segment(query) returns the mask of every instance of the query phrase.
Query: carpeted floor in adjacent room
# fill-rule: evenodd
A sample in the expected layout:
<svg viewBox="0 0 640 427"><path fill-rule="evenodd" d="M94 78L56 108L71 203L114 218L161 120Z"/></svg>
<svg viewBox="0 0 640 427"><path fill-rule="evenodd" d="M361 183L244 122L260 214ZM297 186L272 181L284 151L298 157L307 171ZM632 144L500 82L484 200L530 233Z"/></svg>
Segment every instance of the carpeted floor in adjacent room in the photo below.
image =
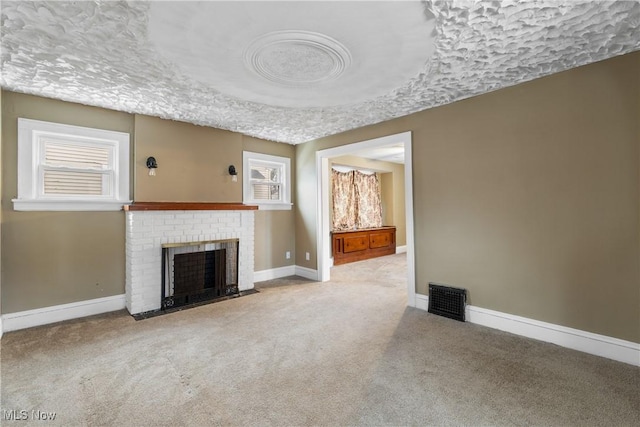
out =
<svg viewBox="0 0 640 427"><path fill-rule="evenodd" d="M458 322L406 306L406 257L402 254L334 267L331 282L318 283L295 277L256 283L259 293L136 322L124 311L4 334L1 343L1 389L2 425L119 426L231 425L235 426L378 425L473 425L640 426L640 368L471 324ZM57 413L54 422L6 420L7 413L20 410Z"/></svg>

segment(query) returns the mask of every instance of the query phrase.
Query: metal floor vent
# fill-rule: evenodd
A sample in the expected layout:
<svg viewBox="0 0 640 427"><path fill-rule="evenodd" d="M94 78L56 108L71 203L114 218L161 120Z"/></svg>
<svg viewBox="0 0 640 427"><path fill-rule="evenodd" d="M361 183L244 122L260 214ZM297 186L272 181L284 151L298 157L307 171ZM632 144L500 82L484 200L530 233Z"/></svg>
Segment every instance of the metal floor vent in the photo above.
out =
<svg viewBox="0 0 640 427"><path fill-rule="evenodd" d="M464 322L465 318L466 293L465 289L456 288L440 285L433 283L429 283L428 312Z"/></svg>

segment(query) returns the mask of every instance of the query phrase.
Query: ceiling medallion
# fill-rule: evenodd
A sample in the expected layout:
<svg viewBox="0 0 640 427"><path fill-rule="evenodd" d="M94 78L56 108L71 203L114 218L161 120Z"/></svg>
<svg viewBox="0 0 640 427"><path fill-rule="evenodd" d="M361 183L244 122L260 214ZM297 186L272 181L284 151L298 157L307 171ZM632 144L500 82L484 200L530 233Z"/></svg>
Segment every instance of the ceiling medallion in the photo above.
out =
<svg viewBox="0 0 640 427"><path fill-rule="evenodd" d="M337 79L351 64L352 58L348 49L338 41L324 34L306 31L287 30L267 33L253 40L246 49L243 56L245 65L250 71L271 82L290 87L306 87Z"/></svg>

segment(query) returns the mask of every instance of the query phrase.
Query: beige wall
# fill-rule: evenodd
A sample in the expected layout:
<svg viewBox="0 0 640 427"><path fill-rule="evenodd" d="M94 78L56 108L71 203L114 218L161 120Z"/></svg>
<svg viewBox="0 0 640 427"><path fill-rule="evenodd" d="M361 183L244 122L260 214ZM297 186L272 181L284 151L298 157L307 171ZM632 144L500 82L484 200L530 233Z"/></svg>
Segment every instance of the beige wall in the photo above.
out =
<svg viewBox="0 0 640 427"><path fill-rule="evenodd" d="M311 261L297 263L315 269L315 209L316 191L314 166L315 151L405 131L413 131L413 172L416 274L416 292L426 294L429 281L467 288L472 305L633 341L640 342L640 226L639 153L640 53L633 53L423 112L297 146L298 200L296 247L312 249Z"/></svg>
<svg viewBox="0 0 640 427"><path fill-rule="evenodd" d="M317 204L317 196L316 185L317 187L316 172L315 155L318 145L314 143L303 143L295 146L296 152L296 163L295 167L297 204L294 206L295 222L295 235L296 265L316 270L317 266L316 259L317 255L316 244L316 237L317 213L320 208ZM310 260L305 260L305 253L310 253Z"/></svg>
<svg viewBox="0 0 640 427"><path fill-rule="evenodd" d="M395 225L394 216L393 202L389 203L387 200L393 200L393 173L389 172L385 173L378 173L380 184L380 188L382 203L382 207L383 225ZM396 237L397 244L400 245L398 241L398 234ZM399 233L397 229L395 233Z"/></svg>
<svg viewBox="0 0 640 427"><path fill-rule="evenodd" d="M254 271L259 271L288 266L295 265L295 237L294 214L293 210L283 211L264 211L260 210L255 212L255 248ZM286 260L286 251L290 252L291 258Z"/></svg>
<svg viewBox="0 0 640 427"><path fill-rule="evenodd" d="M243 150L292 158L293 169L295 149L290 145L262 140L223 130L146 116L135 115L135 201L192 201L215 202L243 202L242 188ZM254 270L258 271L295 264L294 210L283 211L257 211L255 215L255 251ZM145 161L148 156L154 156L159 164L155 176L149 176ZM233 182L228 172L228 167L233 164L238 172L238 182ZM291 258L286 260L285 253L291 251Z"/></svg>
<svg viewBox="0 0 640 427"><path fill-rule="evenodd" d="M125 266L124 233L124 212L14 212L11 200L17 197L17 121L19 117L133 133L133 115L5 91L2 95L2 231L1 239L2 269L2 314L115 295L124 294Z"/></svg>
<svg viewBox="0 0 640 427"><path fill-rule="evenodd" d="M378 172L381 188L381 196L383 208L383 221L384 225L392 225L396 226L396 240L397 246L402 246L406 245L405 191L404 184L404 165L390 162L378 161L351 155L346 155L330 159L329 169L333 164L351 166L357 168L372 170ZM329 198L331 204L331 189L329 189Z"/></svg>
<svg viewBox="0 0 640 427"><path fill-rule="evenodd" d="M141 115L135 115L135 182L134 201L242 202L242 135L228 131ZM150 156L156 157L158 165L155 176L149 176L145 160ZM235 164L239 174L237 182L232 182L227 170L230 164Z"/></svg>

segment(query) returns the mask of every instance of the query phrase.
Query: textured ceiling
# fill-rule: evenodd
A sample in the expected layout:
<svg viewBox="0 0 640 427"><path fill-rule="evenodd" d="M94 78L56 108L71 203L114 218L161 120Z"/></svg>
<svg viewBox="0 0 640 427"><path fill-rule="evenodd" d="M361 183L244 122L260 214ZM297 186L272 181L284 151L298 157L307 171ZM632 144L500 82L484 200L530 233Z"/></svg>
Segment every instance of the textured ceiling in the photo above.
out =
<svg viewBox="0 0 640 427"><path fill-rule="evenodd" d="M1 2L1 86L10 90L226 129L265 139L294 144L420 111L564 70L640 49L640 1L577 1L272 2L63 2Z"/></svg>

